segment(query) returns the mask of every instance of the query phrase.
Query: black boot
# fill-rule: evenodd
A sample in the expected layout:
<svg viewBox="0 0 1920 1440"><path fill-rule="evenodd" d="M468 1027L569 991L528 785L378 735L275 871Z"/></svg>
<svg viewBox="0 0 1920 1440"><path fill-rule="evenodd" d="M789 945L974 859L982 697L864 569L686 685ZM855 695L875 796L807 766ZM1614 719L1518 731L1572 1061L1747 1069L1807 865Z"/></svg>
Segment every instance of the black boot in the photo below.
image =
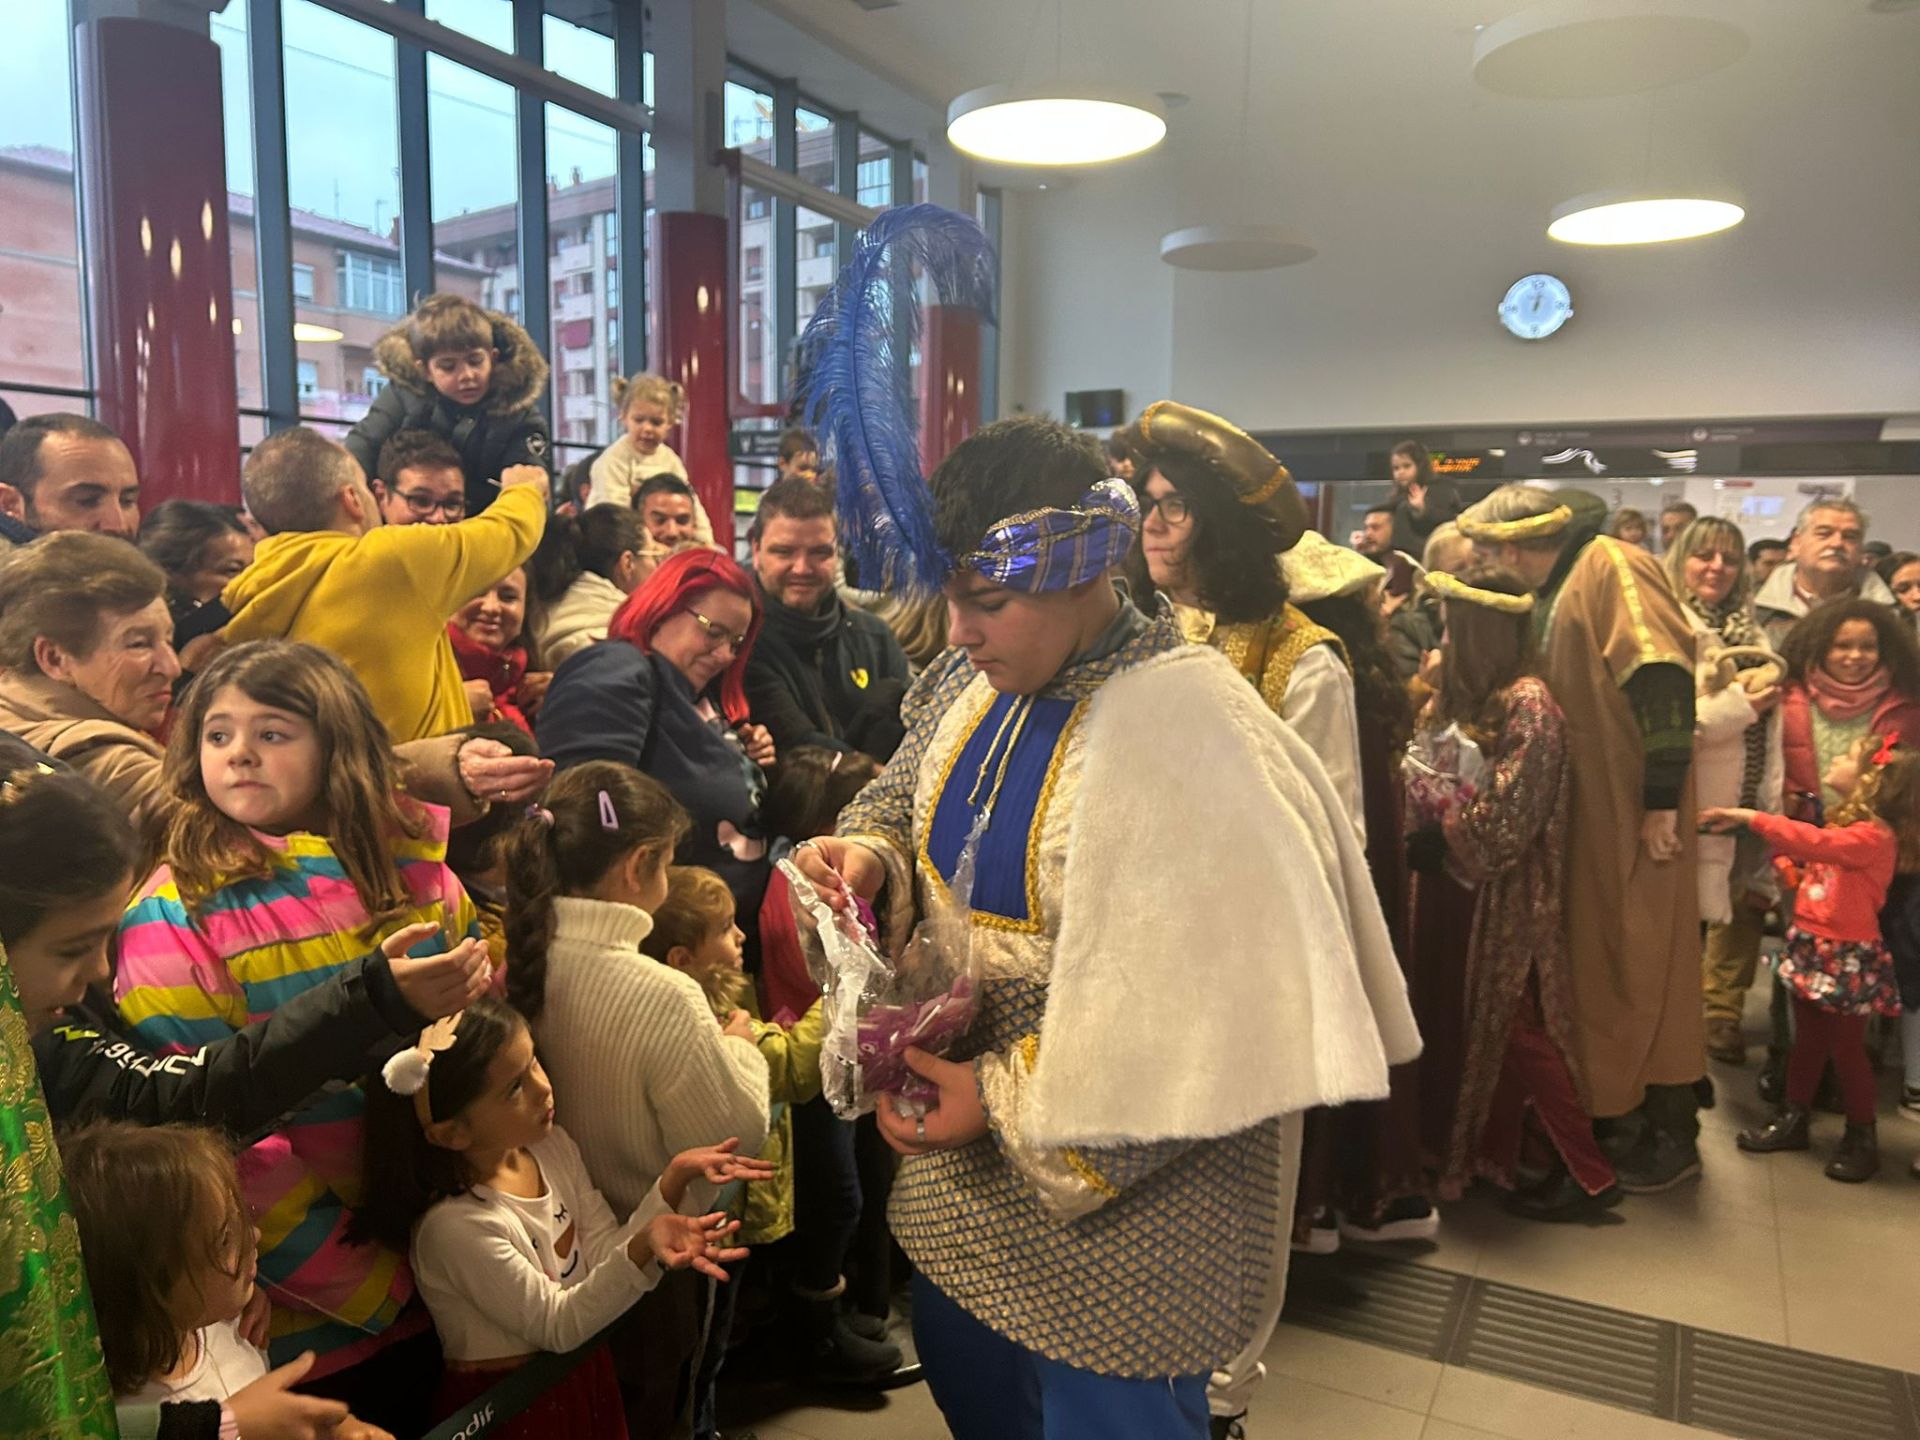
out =
<svg viewBox="0 0 1920 1440"><path fill-rule="evenodd" d="M795 1347L794 1356L798 1378L829 1384L884 1387L904 1362L899 1347L885 1340L876 1341L865 1338L848 1326L840 1310L838 1293L822 1295L796 1290L791 1297L796 1330L805 1337L805 1344Z"/></svg>
<svg viewBox="0 0 1920 1440"><path fill-rule="evenodd" d="M1210 1440L1245 1440L1246 1434L1244 1426L1246 1412L1242 1412L1238 1415L1229 1417L1219 1416L1211 1416L1209 1422L1209 1432Z"/></svg>
<svg viewBox="0 0 1920 1440"><path fill-rule="evenodd" d="M1562 1164L1536 1185L1517 1190L1507 1197L1504 1208L1518 1217L1546 1222L1579 1222L1592 1220L1605 1211L1619 1204L1622 1193L1618 1185L1613 1185L1598 1194L1587 1193Z"/></svg>
<svg viewBox="0 0 1920 1440"><path fill-rule="evenodd" d="M1787 1103L1783 1105L1765 1126L1740 1132L1735 1141L1741 1150L1751 1153L1769 1153L1791 1151L1804 1151L1810 1148L1810 1114L1807 1109Z"/></svg>
<svg viewBox="0 0 1920 1440"><path fill-rule="evenodd" d="M1878 1172L1880 1163L1877 1142L1877 1126L1873 1122L1863 1125L1847 1124L1838 1152L1824 1170L1828 1178L1847 1183L1860 1183L1872 1179Z"/></svg>
<svg viewBox="0 0 1920 1440"><path fill-rule="evenodd" d="M1618 1188L1628 1194L1652 1194L1661 1193L1701 1174L1701 1163L1697 1145L1693 1140L1679 1138L1671 1133L1655 1130L1624 1159L1615 1164Z"/></svg>
<svg viewBox="0 0 1920 1440"><path fill-rule="evenodd" d="M1764 1103L1778 1106L1784 1099L1788 1052L1770 1047L1757 1078L1756 1087L1760 1098Z"/></svg>

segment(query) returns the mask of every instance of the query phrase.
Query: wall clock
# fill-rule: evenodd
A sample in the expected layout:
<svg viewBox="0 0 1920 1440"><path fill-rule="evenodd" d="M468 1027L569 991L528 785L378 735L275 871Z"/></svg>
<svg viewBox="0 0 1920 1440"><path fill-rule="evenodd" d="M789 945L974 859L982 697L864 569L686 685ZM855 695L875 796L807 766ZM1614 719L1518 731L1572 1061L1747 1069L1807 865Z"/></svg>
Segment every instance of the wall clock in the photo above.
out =
<svg viewBox="0 0 1920 1440"><path fill-rule="evenodd" d="M1510 287L1498 308L1498 315L1504 327L1516 337L1526 340L1542 340L1556 333L1574 313L1570 293L1566 284L1557 277L1542 272L1522 277Z"/></svg>

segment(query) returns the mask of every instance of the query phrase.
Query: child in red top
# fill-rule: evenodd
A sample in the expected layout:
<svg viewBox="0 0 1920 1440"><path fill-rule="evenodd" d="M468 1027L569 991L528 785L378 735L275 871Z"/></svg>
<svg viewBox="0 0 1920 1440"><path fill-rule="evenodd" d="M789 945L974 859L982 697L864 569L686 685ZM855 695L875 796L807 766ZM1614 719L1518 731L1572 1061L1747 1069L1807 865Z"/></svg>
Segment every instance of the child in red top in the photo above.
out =
<svg viewBox="0 0 1920 1440"><path fill-rule="evenodd" d="M1740 1149L1758 1153L1808 1149L1810 1108L1824 1066L1831 1059L1842 1086L1847 1118L1846 1136L1825 1174L1838 1181L1863 1182L1878 1172L1875 1082L1863 1043L1869 1016L1898 1014L1901 1006L1893 966L1880 931L1879 914L1898 865L1911 866L1920 846L1920 752L1898 746L1898 735L1868 737L1833 759L1823 782L1841 797L1823 828L1747 809L1704 808L1698 817L1702 829L1721 834L1745 826L1803 869L1778 973L1792 996L1795 1032L1782 1108L1767 1125L1738 1135Z"/></svg>

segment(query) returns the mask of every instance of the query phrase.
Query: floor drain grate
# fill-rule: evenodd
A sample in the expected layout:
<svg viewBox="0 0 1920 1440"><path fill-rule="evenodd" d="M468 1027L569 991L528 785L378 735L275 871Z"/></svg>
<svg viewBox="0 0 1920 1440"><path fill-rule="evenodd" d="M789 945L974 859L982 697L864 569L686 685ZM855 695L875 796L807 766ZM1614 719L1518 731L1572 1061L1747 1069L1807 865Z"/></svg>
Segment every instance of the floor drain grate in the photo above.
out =
<svg viewBox="0 0 1920 1440"><path fill-rule="evenodd" d="M1367 1253L1347 1251L1333 1257L1295 1256L1284 1315L1288 1322L1748 1440L1920 1440L1920 1376L1704 1330Z"/></svg>

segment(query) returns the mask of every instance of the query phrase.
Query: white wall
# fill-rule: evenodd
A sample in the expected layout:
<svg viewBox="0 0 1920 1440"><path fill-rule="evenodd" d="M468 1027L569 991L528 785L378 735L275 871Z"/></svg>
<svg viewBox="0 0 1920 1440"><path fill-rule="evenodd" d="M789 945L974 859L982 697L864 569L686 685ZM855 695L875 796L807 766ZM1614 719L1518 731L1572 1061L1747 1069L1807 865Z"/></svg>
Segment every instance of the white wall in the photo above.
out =
<svg viewBox="0 0 1920 1440"><path fill-rule="evenodd" d="M1256 114L1265 122L1245 152L1203 125L1219 97L1197 92L1158 152L1089 173L1070 189L1021 196L1005 264L1029 277L1028 313L1012 319L1023 346L1006 400L1058 411L1064 390L1123 383L1140 402L1157 377L1180 399L1217 410L1253 430L1920 412L1920 101L1910 65L1920 49L1920 14L1889 27L1864 7L1752 5L1756 46L1736 67L1650 97L1562 103L1500 100L1464 82L1464 56L1422 34L1374 34L1373 81L1400 72L1459 77L1398 96L1386 85L1355 85L1344 71L1355 7L1288 7L1290 50L1266 49ZM1663 246L1590 249L1558 245L1543 234L1552 206L1577 193L1646 176L1684 188L1732 186L1748 208L1747 222L1724 235ZM1160 234L1183 226L1222 221L1278 221L1306 230L1321 254L1291 269L1231 276L1170 270L1156 256ZM1560 274L1572 288L1576 317L1549 341L1522 343L1499 328L1494 309L1511 281L1537 269ZM1223 71L1217 89L1230 97L1239 77Z"/></svg>

